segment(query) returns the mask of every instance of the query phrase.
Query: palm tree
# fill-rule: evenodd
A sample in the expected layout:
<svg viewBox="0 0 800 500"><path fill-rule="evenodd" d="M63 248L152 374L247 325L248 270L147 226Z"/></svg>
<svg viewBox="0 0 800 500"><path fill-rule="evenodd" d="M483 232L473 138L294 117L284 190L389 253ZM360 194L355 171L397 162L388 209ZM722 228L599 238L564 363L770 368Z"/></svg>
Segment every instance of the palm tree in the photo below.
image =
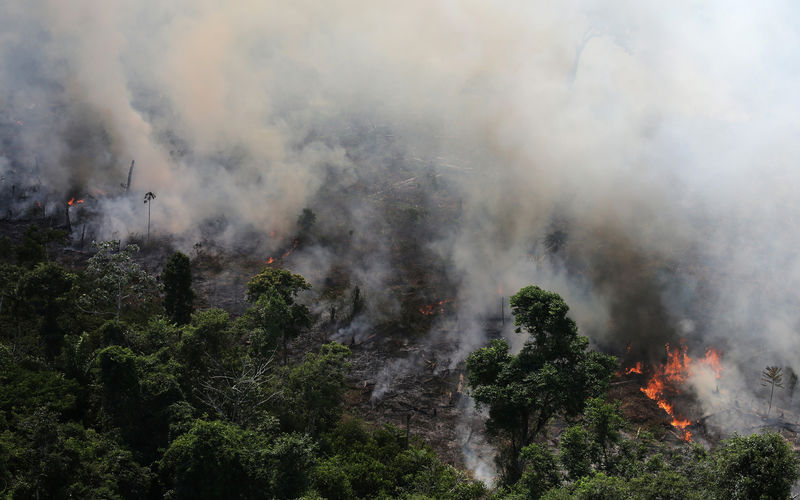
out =
<svg viewBox="0 0 800 500"><path fill-rule="evenodd" d="M144 197L144 204L148 204L148 213L147 236L147 244L149 245L150 222L150 208L152 200L156 198L156 195L152 192L147 192Z"/></svg>
<svg viewBox="0 0 800 500"><path fill-rule="evenodd" d="M783 388L782 380L783 378L782 369L777 366L767 366L762 375L762 386L771 386L771 389L767 416L771 410L772 401L775 387Z"/></svg>

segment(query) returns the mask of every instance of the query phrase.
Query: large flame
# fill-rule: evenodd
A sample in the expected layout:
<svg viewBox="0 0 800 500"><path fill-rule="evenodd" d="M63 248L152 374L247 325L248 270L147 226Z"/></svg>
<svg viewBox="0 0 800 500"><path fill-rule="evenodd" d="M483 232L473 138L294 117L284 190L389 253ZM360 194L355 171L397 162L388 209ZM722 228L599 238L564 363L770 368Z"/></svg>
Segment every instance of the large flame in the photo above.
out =
<svg viewBox="0 0 800 500"><path fill-rule="evenodd" d="M673 404L668 399L671 395L680 393L678 386L685 382L692 373L693 365L692 358L688 355L686 347L682 344L678 349L672 350L666 343L667 362L654 368L653 374L648 381L647 385L639 389L656 403L661 408L672 417L671 425L681 431L682 438L687 441L691 441L692 433L686 429L692 422L676 414ZM713 348L708 348L704 358L697 360L697 363L707 366L714 371L717 380L721 375L720 352ZM642 373L631 370L641 369L641 363L637 363L636 367L629 369L625 373Z"/></svg>

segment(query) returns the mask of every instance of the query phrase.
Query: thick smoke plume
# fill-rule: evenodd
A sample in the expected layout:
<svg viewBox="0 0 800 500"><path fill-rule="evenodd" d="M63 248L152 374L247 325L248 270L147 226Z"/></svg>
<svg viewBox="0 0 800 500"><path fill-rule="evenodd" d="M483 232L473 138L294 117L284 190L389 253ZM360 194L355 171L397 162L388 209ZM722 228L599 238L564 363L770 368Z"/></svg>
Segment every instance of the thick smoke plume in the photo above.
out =
<svg viewBox="0 0 800 500"><path fill-rule="evenodd" d="M411 212L404 228L418 232L415 249L435 259L450 285L461 328L454 336L460 357L486 341L479 319L496 311L499 285L507 295L532 282L564 294L582 331L607 350L622 353L628 343L637 358L658 361L666 343L682 340L699 352L712 343L722 350L732 373L756 373L766 365L791 365L798 338L798 158L798 11L792 2L685 2L665 8L660 2L426 2L113 1L11 0L0 7L1 209L15 215L36 199L60 207L71 195L91 195L103 217L98 237L145 231L140 192L157 192L152 208L155 232L175 234L188 247L209 231L225 245L256 235L265 257L292 231L301 208L313 206L338 245L345 239L365 254L356 278L387 317L403 311L392 294L391 232L399 226L381 218L384 192L401 193L411 184L426 192L445 189L452 218L418 223ZM303 251L302 268L323 275L338 266L335 245ZM436 211L435 196L408 195L410 206ZM730 390L756 392L758 383L737 374ZM131 198L120 195L130 161L136 159Z"/></svg>

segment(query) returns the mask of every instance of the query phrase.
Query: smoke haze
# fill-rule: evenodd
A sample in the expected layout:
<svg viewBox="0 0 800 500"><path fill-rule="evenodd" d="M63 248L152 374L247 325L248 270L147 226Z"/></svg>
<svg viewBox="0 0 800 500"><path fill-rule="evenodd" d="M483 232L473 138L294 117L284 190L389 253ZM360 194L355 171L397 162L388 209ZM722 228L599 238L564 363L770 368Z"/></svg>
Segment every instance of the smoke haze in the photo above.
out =
<svg viewBox="0 0 800 500"><path fill-rule="evenodd" d="M498 285L509 295L532 282L564 295L580 328L598 344L619 354L629 342L636 357L659 361L665 343L685 339L691 351L718 345L729 364L731 391L757 392L746 380L767 364L790 366L798 349L798 222L800 43L798 10L794 2L682 2L665 10L661 2L530 1L278 2L14 0L0 4L0 169L3 211L24 208L11 191L35 186L42 201L54 205L74 195L92 194L103 216L99 237L144 231L140 192L154 191L153 218L157 231L179 235L187 248L215 220L215 238L228 245L258 233L265 257L280 247L267 234L290 235L302 207L314 206L320 227L337 228L368 252L355 276L383 316L401 312L391 293L392 267L388 242L396 224L381 218L380 197L386 190L403 191L406 179L429 191L434 180L447 191L455 219L408 223L421 249L437 257L456 291L458 359L486 341L478 320L498 309ZM300 270L324 275L336 265L336 251L312 247L296 258ZM120 195L132 159L136 159L131 199ZM336 198L357 188L374 196ZM433 203L423 196L412 204Z"/></svg>

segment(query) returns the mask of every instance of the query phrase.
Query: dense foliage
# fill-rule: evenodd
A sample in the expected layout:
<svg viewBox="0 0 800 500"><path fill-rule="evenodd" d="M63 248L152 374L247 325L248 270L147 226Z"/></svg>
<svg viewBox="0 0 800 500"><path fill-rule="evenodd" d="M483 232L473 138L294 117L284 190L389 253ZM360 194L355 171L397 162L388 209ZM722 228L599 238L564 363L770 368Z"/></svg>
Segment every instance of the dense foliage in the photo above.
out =
<svg viewBox="0 0 800 500"><path fill-rule="evenodd" d="M519 354L513 355L502 340L468 357L469 379L476 402L489 409L488 431L496 438L504 474L493 491L439 460L431 448L391 426L372 427L346 413L350 349L334 342L288 358L286 345L312 323L311 311L298 298L310 286L302 276L270 267L249 281L246 291L251 307L237 319L218 308L194 310L189 261L177 253L164 265L163 285L137 262L136 247L102 242L85 267L69 269L48 260L48 247L60 234L29 228L18 245L3 241L0 261L0 498L435 498L458 499L481 498L785 498L798 477L797 458L783 438L771 433L733 438L711 453L698 446L667 446L656 442L649 433L629 430L616 405L602 396L615 360L591 350L568 316L566 304L557 295L529 286L511 300L518 328L530 336ZM557 417L571 424L560 434L556 448L546 445L547 425Z"/></svg>
<svg viewBox="0 0 800 500"><path fill-rule="evenodd" d="M487 431L492 435L507 437L508 444L499 457L506 481L516 481L521 475L520 455L522 448L530 444L554 416L562 414L572 418L580 413L587 398L601 394L607 387L607 382L616 367L616 360L612 357L588 349L588 338L578 335L575 323L567 317L568 307L558 295L529 285L510 299L518 332L524 331L530 335L518 355L511 355L506 340L493 340L491 346L472 353L467 359L468 379L477 405L489 408Z"/></svg>
<svg viewBox="0 0 800 500"><path fill-rule="evenodd" d="M0 497L5 498L393 498L411 497L478 498L486 489L457 469L442 463L428 446L413 441L407 447L404 433L393 427L373 428L344 414L349 349L337 343L324 344L293 362L275 363L277 352L312 323L308 307L296 301L298 294L310 287L303 277L279 269L266 269L249 281L246 292L253 306L235 320L220 308L194 311L190 261L182 254L173 254L165 264L161 283L137 262L137 248L114 242L100 243L84 269L67 269L47 259L52 233L31 228L19 245L8 244L0 259Z"/></svg>
<svg viewBox="0 0 800 500"><path fill-rule="evenodd" d="M486 423L488 433L499 438L497 463L503 473L494 497L508 499L638 499L642 500L788 498L793 484L800 478L798 458L784 438L775 433L754 434L748 437L735 436L710 453L696 444L668 445L659 442L640 428L631 433L620 413L619 403L604 400L606 385L616 364L614 358L589 350L587 338L578 336L575 324L566 316L568 309L563 300L556 294L531 286L511 298L517 332L530 335L518 355L511 355L506 341L494 340L490 346L474 352L468 358L469 381L476 403L489 409L489 417ZM547 424L557 417L571 424L561 433L555 451L544 445Z"/></svg>

